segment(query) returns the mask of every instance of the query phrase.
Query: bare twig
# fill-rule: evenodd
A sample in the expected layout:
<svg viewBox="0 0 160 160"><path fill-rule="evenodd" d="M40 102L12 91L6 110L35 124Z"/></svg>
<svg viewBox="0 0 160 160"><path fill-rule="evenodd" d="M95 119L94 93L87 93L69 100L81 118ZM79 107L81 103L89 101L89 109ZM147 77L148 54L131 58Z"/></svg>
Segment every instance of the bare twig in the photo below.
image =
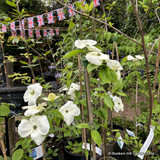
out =
<svg viewBox="0 0 160 160"><path fill-rule="evenodd" d="M145 16L142 28L144 28L145 25L150 11L151 9L152 4L152 0L150 0L149 8L148 9L146 14L145 15Z"/></svg>
<svg viewBox="0 0 160 160"><path fill-rule="evenodd" d="M90 16L86 14L76 10L70 7L62 2L58 0L57 0L59 3L66 7L71 9L76 12L84 16L94 20L101 23L106 25L113 29L114 30L121 34L128 39L132 41L141 46L144 46L142 44L135 40L130 37L121 31L107 23L92 16Z"/></svg>
<svg viewBox="0 0 160 160"><path fill-rule="evenodd" d="M143 27L142 27L143 29L146 23L147 18L149 14L152 4L152 0L151 0L149 6L148 10L147 11L147 12L143 18ZM139 27L136 32L134 37L136 37L139 30ZM138 12L138 4L137 6L138 2L137 0L136 3L136 8Z"/></svg>
<svg viewBox="0 0 160 160"><path fill-rule="evenodd" d="M143 30L140 19L138 13L136 9L135 2L135 0L131 0L133 7L134 12L137 20L141 36L142 41L142 45L143 51L145 58L145 66L147 74L147 81L149 94L150 110L148 123L147 127L148 133L150 129L151 120L152 116L153 100L153 97L151 87L151 85L149 71L149 65L147 53L145 43Z"/></svg>
<svg viewBox="0 0 160 160"><path fill-rule="evenodd" d="M157 77L159 66L160 52L160 40L159 42L159 46L157 58L156 67L155 76L154 81L153 92L155 90L156 86Z"/></svg>
<svg viewBox="0 0 160 160"><path fill-rule="evenodd" d="M156 8L155 11L157 17L160 24L160 18L157 11L159 8Z"/></svg>
<svg viewBox="0 0 160 160"><path fill-rule="evenodd" d="M152 53L155 46L159 40L160 39L160 35L153 45L150 51L149 52L148 57L149 57L151 53Z"/></svg>

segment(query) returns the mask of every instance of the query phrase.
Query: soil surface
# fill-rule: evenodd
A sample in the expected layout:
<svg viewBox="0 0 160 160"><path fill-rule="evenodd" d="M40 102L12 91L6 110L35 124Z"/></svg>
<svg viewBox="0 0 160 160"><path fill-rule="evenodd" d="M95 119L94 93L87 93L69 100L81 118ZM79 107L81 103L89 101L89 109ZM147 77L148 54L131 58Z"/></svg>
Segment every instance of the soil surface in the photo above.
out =
<svg viewBox="0 0 160 160"><path fill-rule="evenodd" d="M113 116L114 117L118 116L125 117L127 119L131 120L135 120L134 119L136 115L135 108L135 104L136 99L135 101L136 97L134 96L132 96L131 99L132 100L128 103L124 103L124 101L122 98L124 106L124 111L122 112L123 111L119 111L117 114L114 110L113 113L112 112ZM146 102L146 96L142 95L141 95L139 96L138 97L138 104L141 102ZM140 107L137 107L137 115L140 115L141 114L141 110ZM132 108L131 109L132 104L134 107ZM129 95L128 93L127 95Z"/></svg>

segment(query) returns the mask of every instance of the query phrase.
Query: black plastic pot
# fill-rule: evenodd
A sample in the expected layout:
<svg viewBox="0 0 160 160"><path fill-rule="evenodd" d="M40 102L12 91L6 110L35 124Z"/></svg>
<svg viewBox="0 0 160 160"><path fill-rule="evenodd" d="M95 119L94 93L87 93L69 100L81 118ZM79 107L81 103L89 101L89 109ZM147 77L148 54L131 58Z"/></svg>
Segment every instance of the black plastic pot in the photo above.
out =
<svg viewBox="0 0 160 160"><path fill-rule="evenodd" d="M68 152L70 151L65 147L68 143L68 141L67 141L64 146L64 159L67 160L86 160L86 158L85 154L79 155ZM81 139L83 138L79 137L74 140L79 142L79 143L83 140Z"/></svg>
<svg viewBox="0 0 160 160"><path fill-rule="evenodd" d="M86 158L85 154L81 154L81 155L74 154L70 152L69 151L65 146L68 144L68 141L67 141L64 146L64 160L86 160ZM79 137L74 140L73 141L73 142L76 141L80 143L81 141L82 143L82 137ZM99 156L97 156L96 160L97 158L97 160L101 157ZM90 160L90 154L88 159L89 160Z"/></svg>
<svg viewBox="0 0 160 160"><path fill-rule="evenodd" d="M116 158L109 156L108 155L108 159L106 157L105 160L117 160ZM102 157L98 160L104 160L104 157Z"/></svg>
<svg viewBox="0 0 160 160"><path fill-rule="evenodd" d="M117 143L116 142L114 149L114 152L111 153L111 157L112 156L118 160L138 160L138 157L137 157L133 154L134 153L128 150L126 145L125 144L121 150Z"/></svg>

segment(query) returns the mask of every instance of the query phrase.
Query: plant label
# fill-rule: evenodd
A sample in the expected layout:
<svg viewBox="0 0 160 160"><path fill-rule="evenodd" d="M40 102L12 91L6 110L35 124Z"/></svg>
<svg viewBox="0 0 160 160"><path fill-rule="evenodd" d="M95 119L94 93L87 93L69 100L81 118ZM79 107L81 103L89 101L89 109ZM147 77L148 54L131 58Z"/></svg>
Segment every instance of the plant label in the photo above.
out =
<svg viewBox="0 0 160 160"><path fill-rule="evenodd" d="M124 145L123 139L120 135L120 137L118 137L117 142L120 148L122 149Z"/></svg>
<svg viewBox="0 0 160 160"><path fill-rule="evenodd" d="M35 160L39 159L39 158L43 157L42 145L41 147L41 145L35 148L31 149L30 157L31 157Z"/></svg>
<svg viewBox="0 0 160 160"><path fill-rule="evenodd" d="M135 134L131 131L127 129L126 130L128 134L129 135L133 137L135 137Z"/></svg>
<svg viewBox="0 0 160 160"><path fill-rule="evenodd" d="M151 126L153 127L150 127L150 131L148 136L145 142L137 155L140 159L144 159L143 158L145 154L153 139L154 135L154 131L155 127Z"/></svg>
<svg viewBox="0 0 160 160"><path fill-rule="evenodd" d="M49 134L49 137L53 138L54 136L54 134Z"/></svg>
<svg viewBox="0 0 160 160"><path fill-rule="evenodd" d="M98 153L101 157L102 155L102 150L98 147L95 148L97 155ZM87 150L90 150L90 144L88 143L86 144ZM85 143L83 143L82 148L83 149L85 149ZM91 146L91 148L92 148L92 147ZM93 152L93 149L92 150Z"/></svg>
<svg viewBox="0 0 160 160"><path fill-rule="evenodd" d="M142 127L144 126L140 123L137 123L136 121L136 125L138 128L138 126Z"/></svg>

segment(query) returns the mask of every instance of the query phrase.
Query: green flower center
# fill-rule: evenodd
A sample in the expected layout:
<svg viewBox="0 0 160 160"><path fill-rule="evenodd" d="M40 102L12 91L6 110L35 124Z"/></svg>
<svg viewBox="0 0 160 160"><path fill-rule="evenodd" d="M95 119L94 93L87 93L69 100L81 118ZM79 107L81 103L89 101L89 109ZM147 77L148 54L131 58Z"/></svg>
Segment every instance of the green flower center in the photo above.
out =
<svg viewBox="0 0 160 160"><path fill-rule="evenodd" d="M66 114L67 113L70 111L66 110Z"/></svg>
<svg viewBox="0 0 160 160"><path fill-rule="evenodd" d="M35 93L34 89L33 91L30 92L31 95L34 95Z"/></svg>
<svg viewBox="0 0 160 160"><path fill-rule="evenodd" d="M35 126L34 124L33 129L36 130L37 128L36 124Z"/></svg>

